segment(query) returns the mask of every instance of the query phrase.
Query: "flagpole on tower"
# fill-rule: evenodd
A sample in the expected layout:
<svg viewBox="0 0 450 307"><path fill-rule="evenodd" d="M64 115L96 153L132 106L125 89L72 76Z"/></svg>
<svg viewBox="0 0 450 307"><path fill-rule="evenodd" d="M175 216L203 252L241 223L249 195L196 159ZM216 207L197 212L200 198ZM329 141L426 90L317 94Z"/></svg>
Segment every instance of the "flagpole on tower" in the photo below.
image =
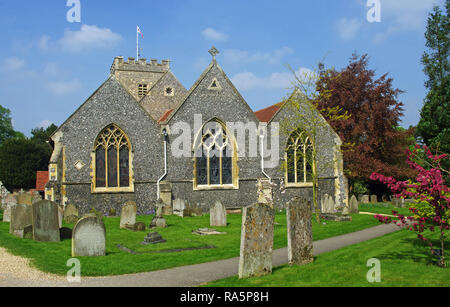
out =
<svg viewBox="0 0 450 307"><path fill-rule="evenodd" d="M136 53L137 57L136 55L137 62L139 59L139 27L138 25L136 31L136 35L137 41L136 39L137 44Z"/></svg>

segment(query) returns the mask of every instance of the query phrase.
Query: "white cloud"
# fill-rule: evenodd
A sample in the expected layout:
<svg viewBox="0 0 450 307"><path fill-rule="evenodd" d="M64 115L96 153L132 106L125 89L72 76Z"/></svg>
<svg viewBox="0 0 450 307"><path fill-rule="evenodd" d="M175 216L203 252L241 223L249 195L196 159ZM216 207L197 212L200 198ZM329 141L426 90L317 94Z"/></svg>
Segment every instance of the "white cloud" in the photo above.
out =
<svg viewBox="0 0 450 307"><path fill-rule="evenodd" d="M224 61L229 64L244 63L265 62L269 64L279 64L282 59L286 56L294 53L293 49L286 47L279 48L268 52L251 52L243 50L235 49L228 49L224 51Z"/></svg>
<svg viewBox="0 0 450 307"><path fill-rule="evenodd" d="M226 33L220 32L212 28L209 27L205 29L202 32L203 37L209 40L218 41L224 41L228 40L228 36Z"/></svg>
<svg viewBox="0 0 450 307"><path fill-rule="evenodd" d="M340 19L337 25L337 29L341 38L344 40L351 40L355 38L361 26L361 22L357 19L353 18L354 19L341 18L343 19Z"/></svg>
<svg viewBox="0 0 450 307"><path fill-rule="evenodd" d="M4 60L2 67L2 70L9 72L17 71L21 69L25 66L25 61L19 58L15 57L11 57Z"/></svg>
<svg viewBox="0 0 450 307"><path fill-rule="evenodd" d="M49 91L55 95L65 95L70 94L76 91L81 88L81 84L79 80L75 79L71 81L52 81L46 82L45 86Z"/></svg>
<svg viewBox="0 0 450 307"><path fill-rule="evenodd" d="M257 77L254 73L250 72L243 72L237 74L231 78L231 80L238 90L246 90L258 88L269 89L285 89L292 88L295 78L292 72L277 72L273 73L269 76L265 77ZM300 78L302 78L309 74L313 73L310 69L304 68L300 68L294 73Z"/></svg>
<svg viewBox="0 0 450 307"><path fill-rule="evenodd" d="M37 126L39 128L44 128L44 129L48 127L52 124L53 124L53 122L49 120L44 120L40 122Z"/></svg>
<svg viewBox="0 0 450 307"><path fill-rule="evenodd" d="M426 23L428 13L432 11L433 6L438 5L442 6L444 0L381 0L381 23L385 23L388 25L386 30L377 34L375 38L375 42L380 42L389 36L396 33L406 31L423 31Z"/></svg>
<svg viewBox="0 0 450 307"><path fill-rule="evenodd" d="M66 29L62 38L52 44L49 37L45 35L40 38L39 47L43 50L47 50L51 48L59 48L65 51L74 53L96 48L101 49L105 49L113 47L123 38L120 35L107 28L100 28L94 25L91 26L83 24L80 29L81 30L74 31Z"/></svg>

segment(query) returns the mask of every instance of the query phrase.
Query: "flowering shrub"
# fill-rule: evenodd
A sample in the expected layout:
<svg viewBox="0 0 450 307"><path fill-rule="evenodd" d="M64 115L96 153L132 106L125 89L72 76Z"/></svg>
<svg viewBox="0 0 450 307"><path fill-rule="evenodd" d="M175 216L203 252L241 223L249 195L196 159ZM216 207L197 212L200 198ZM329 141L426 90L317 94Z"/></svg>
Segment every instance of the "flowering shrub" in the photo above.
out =
<svg viewBox="0 0 450 307"><path fill-rule="evenodd" d="M433 232L439 230L440 234L441 252L440 250L441 261L441 265L445 266L444 246L445 240L445 231L449 230L450 212L450 190L445 183L444 176L449 176L449 171L442 168L441 163L444 159L449 159L445 154L439 155L433 155L429 149L425 146L416 145L413 150L407 150L407 162L409 166L418 172L418 174L414 181L410 180L406 181L398 181L391 177L386 177L380 174L372 173L370 179L379 181L387 185L392 191L396 197L413 198L415 201L409 209L414 216L403 216L394 211L393 214L397 219L383 216L375 216L380 222L387 223L396 223L396 225L406 227L410 230L417 232L419 239L427 242L431 248L433 246L430 240L423 236L423 232L427 229ZM429 170L418 163L419 151L424 151L428 159L421 164L429 165Z"/></svg>

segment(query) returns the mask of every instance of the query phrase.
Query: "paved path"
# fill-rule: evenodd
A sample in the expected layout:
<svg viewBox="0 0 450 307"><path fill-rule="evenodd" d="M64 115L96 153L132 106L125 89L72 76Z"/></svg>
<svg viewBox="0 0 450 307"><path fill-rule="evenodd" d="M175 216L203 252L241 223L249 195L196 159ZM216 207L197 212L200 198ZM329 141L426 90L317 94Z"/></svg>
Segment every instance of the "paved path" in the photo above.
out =
<svg viewBox="0 0 450 307"><path fill-rule="evenodd" d="M142 273L117 276L105 277L82 278L82 282L70 284L68 282L56 281L41 281L27 282L27 285L36 286L52 286L101 287L187 287L200 285L209 282L238 274L238 269L239 257L207 263L186 266L157 271ZM387 225L381 225L352 233L314 242L314 255L317 255L378 237L399 230L397 226L389 224ZM288 263L287 252L287 247L273 251L273 265L277 266ZM10 280L7 285L21 285L21 280ZM6 286L0 279L0 286Z"/></svg>

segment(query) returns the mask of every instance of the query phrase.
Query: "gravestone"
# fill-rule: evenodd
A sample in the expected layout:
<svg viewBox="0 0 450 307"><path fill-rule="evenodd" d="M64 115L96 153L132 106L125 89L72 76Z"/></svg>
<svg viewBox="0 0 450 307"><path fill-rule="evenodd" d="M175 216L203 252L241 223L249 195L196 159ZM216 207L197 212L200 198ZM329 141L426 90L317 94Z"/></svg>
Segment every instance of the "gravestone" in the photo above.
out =
<svg viewBox="0 0 450 307"><path fill-rule="evenodd" d="M20 204L28 205L32 205L32 195L30 193L22 191L24 190L22 189L17 196L17 203Z"/></svg>
<svg viewBox="0 0 450 307"><path fill-rule="evenodd" d="M32 196L32 204L34 203L42 200L42 197L38 191L33 191L31 198Z"/></svg>
<svg viewBox="0 0 450 307"><path fill-rule="evenodd" d="M322 199L322 208L321 212L324 213L335 213L335 206L333 198L327 194L326 193Z"/></svg>
<svg viewBox="0 0 450 307"><path fill-rule="evenodd" d="M239 278L246 278L256 276L260 276L272 273L272 256L273 246L274 224L274 209L267 204L254 204L243 209L242 222L240 251L239 270Z"/></svg>
<svg viewBox="0 0 450 307"><path fill-rule="evenodd" d="M16 204L17 204L17 197L12 194L7 194L4 200L5 206L4 204L3 211L4 209L3 216L3 222L10 222L11 220L11 207Z"/></svg>
<svg viewBox="0 0 450 307"><path fill-rule="evenodd" d="M370 202L369 197L368 195L363 195L361 198L361 203L362 203L366 204Z"/></svg>
<svg viewBox="0 0 450 307"><path fill-rule="evenodd" d="M314 259L313 254L312 221L312 209L310 204L303 198L293 198L287 205L287 223L288 245L288 258L289 264L301 265L313 262Z"/></svg>
<svg viewBox="0 0 450 307"><path fill-rule="evenodd" d="M211 206L210 213L210 226L220 226L224 227L227 226L227 215L225 206L220 202L218 200L212 208Z"/></svg>
<svg viewBox="0 0 450 307"><path fill-rule="evenodd" d="M133 201L127 201L123 206L121 210L120 222L120 226L121 230L127 228L125 227L126 225L131 226L129 225L134 226L136 222L136 216L137 210L136 203Z"/></svg>
<svg viewBox="0 0 450 307"><path fill-rule="evenodd" d="M370 203L377 203L378 202L377 197L376 195L371 195L370 198Z"/></svg>
<svg viewBox="0 0 450 307"><path fill-rule="evenodd" d="M75 226L72 232L72 257L85 256L104 256L106 253L106 231L105 226L101 220L96 217L90 216L85 216L79 220Z"/></svg>
<svg viewBox="0 0 450 307"><path fill-rule="evenodd" d="M71 223L69 224L76 223L78 220L79 216L79 212L77 208L74 204L70 204L70 203L66 205L64 211L64 219L66 223Z"/></svg>
<svg viewBox="0 0 450 307"><path fill-rule="evenodd" d="M24 238L24 231L26 227L32 225L33 219L32 217L33 213L32 207L28 205L20 204L15 204L11 206L11 215L10 230L10 234L20 238Z"/></svg>
<svg viewBox="0 0 450 307"><path fill-rule="evenodd" d="M147 235L144 239L144 241L139 244L144 245L161 243L165 243L166 241L159 233L155 232L151 232L147 234Z"/></svg>
<svg viewBox="0 0 450 307"><path fill-rule="evenodd" d="M183 215L183 211L185 208L185 201L181 199L175 199L173 203L173 214L182 217Z"/></svg>
<svg viewBox="0 0 450 307"><path fill-rule="evenodd" d="M358 201L355 195L353 195L350 200L349 205L349 213L354 214L355 214L359 213L358 202Z"/></svg>
<svg viewBox="0 0 450 307"><path fill-rule="evenodd" d="M258 178L257 184L258 198L258 203L266 203L273 207L273 192L272 185L271 181L267 178Z"/></svg>
<svg viewBox="0 0 450 307"><path fill-rule="evenodd" d="M166 228L167 226L167 224L165 219L163 216L163 209L165 205L165 204L160 198L156 203L156 214L153 218L149 226L150 229L155 228Z"/></svg>
<svg viewBox="0 0 450 307"><path fill-rule="evenodd" d="M33 240L43 242L60 242L59 224L58 209L58 205L52 201L46 200L42 200L37 202L32 205L33 213Z"/></svg>

